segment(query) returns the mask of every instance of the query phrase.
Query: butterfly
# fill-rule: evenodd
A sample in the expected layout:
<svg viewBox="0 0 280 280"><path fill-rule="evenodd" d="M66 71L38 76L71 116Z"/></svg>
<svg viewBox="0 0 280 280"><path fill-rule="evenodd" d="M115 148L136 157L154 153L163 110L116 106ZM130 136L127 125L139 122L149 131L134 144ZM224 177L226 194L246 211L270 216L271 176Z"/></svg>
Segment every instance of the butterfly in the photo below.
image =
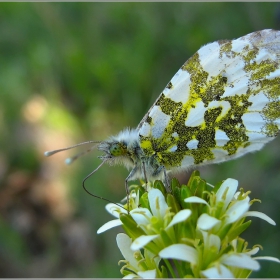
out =
<svg viewBox="0 0 280 280"><path fill-rule="evenodd" d="M184 63L168 84L142 120L136 129L126 129L104 141L89 141L74 146L44 153L46 156L87 143L95 143L98 149L104 153L100 158L102 162L86 179L95 172L105 163L116 164L120 163L131 170L125 181L126 192L128 196L128 180L143 179L147 181L158 179L164 180L168 185L167 178L169 172L179 172L190 168L212 163L217 163L235 159L247 153L259 150L268 142L274 139L279 132L280 120L280 31L268 29L251 33L234 40L223 40L210 43L202 47ZM70 163L82 154L66 160Z"/></svg>

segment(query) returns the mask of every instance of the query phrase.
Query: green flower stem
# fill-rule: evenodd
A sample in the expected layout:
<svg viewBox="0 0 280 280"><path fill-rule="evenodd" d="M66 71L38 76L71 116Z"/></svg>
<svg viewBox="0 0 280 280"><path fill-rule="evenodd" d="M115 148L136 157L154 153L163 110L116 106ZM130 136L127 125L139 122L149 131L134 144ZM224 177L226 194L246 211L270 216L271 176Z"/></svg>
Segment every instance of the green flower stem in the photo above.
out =
<svg viewBox="0 0 280 280"><path fill-rule="evenodd" d="M169 273L171 274L172 278L177 278L174 270L168 259L164 259L164 263L165 263Z"/></svg>

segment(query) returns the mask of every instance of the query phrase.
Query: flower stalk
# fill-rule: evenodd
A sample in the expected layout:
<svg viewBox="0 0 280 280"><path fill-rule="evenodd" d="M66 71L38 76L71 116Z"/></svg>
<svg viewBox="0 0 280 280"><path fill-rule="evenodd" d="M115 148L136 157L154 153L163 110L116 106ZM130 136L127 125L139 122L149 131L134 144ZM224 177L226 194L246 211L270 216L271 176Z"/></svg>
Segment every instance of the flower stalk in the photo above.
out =
<svg viewBox="0 0 280 280"><path fill-rule="evenodd" d="M250 200L249 196L250 192L245 192L242 188L237 192L238 182L233 179L228 179L214 186L211 185L201 178L198 171L194 171L191 176L187 185L180 185L177 179L171 179L171 193L167 192L161 180L147 185L147 192L140 186L134 186L129 197L130 212L126 211L127 204L118 206L114 204L108 204L106 208L116 219L107 223L97 231L100 233L112 227L121 225L126 233L117 234L117 244L125 259L121 272L125 278L162 278L167 277L178 278L247 278L253 270L260 269L259 260L275 261L280 263L279 259L271 257L254 257L261 247L257 245L251 249L247 248L248 242L239 236L250 226L251 220L246 219L251 216L259 218L275 226L274 221L263 213L248 210L256 200Z"/></svg>

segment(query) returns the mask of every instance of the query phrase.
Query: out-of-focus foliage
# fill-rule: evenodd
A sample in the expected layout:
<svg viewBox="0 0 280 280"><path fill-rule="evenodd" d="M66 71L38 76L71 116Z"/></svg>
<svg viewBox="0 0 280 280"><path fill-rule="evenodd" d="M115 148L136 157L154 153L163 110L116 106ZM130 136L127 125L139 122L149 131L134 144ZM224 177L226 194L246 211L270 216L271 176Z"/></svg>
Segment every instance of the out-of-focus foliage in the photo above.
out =
<svg viewBox="0 0 280 280"><path fill-rule="evenodd" d="M128 126L135 127L164 87L183 63L204 44L220 39L233 39L254 31L267 28L280 29L280 6L276 3L0 3L0 63L1 67L0 84L1 101L0 106L0 214L0 277L120 277L118 262L121 257L114 238L119 229L98 236L95 231L110 218L104 209L104 201L92 198L83 191L81 185L82 179L98 165L97 152L93 152L69 166L64 166L64 159L76 153L72 150L46 159L43 155L44 151L59 148L88 140L101 140ZM262 202L257 210L266 213L278 223L276 227L268 226L265 222L254 219L250 232L246 237L252 244L261 243L264 248L262 255L280 256L279 234L280 224L279 208L280 162L280 139L276 139L261 151L234 161L200 168L201 176L214 183L230 177L237 179L243 188L252 190L251 198L260 198ZM88 187L95 194L117 201L125 196L124 180L128 173L124 168L104 166L86 182ZM252 277L280 277L278 264L262 262L262 271L254 273ZM179 176L181 182L187 181L188 173ZM77 148L78 153L84 148Z"/></svg>

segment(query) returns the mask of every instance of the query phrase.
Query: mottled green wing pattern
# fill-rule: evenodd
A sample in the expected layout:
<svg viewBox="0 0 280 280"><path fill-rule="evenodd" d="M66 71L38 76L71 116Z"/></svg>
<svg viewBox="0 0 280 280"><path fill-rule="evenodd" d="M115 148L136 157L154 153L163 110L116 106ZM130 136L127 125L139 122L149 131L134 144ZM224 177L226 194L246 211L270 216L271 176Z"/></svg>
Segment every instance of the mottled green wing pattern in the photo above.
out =
<svg viewBox="0 0 280 280"><path fill-rule="evenodd" d="M236 40L220 41L205 45L184 64L171 80L138 127L141 147L147 157L153 156L168 169L220 162L239 157L246 153L261 149L264 144L274 139L278 133L280 125L280 32L272 30L264 30L249 34Z"/></svg>

